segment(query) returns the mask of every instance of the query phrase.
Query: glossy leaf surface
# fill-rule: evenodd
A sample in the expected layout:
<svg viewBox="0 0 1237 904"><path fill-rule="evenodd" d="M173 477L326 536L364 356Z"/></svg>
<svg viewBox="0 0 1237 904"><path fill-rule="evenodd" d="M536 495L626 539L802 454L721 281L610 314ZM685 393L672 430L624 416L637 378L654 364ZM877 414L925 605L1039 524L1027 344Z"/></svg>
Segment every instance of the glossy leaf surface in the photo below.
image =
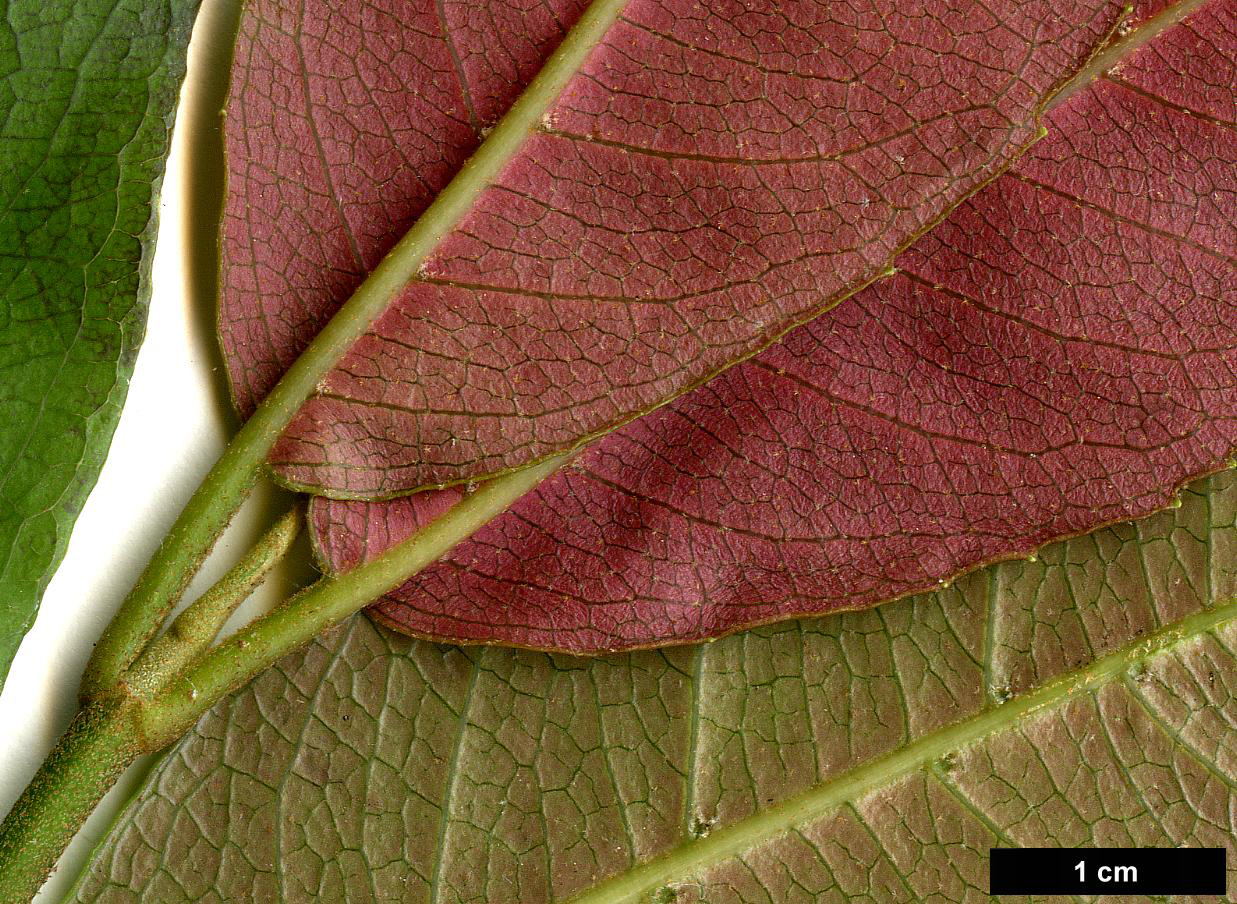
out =
<svg viewBox="0 0 1237 904"><path fill-rule="evenodd" d="M97 855L76 897L81 902L316 901L520 902L855 902L987 902L986 850L993 845L1224 846L1236 881L1237 750L1231 728L1237 714L1237 474L1231 470L1185 491L1181 508L1046 548L1037 562L1002 563L944 590L862 612L769 626L709 644L585 660L506 649L441 647L391 634L362 618L287 660L210 714L158 769Z"/></svg>
<svg viewBox="0 0 1237 904"><path fill-rule="evenodd" d="M1009 173L968 201L897 260L898 272L694 392L599 441L564 471L374 609L388 624L421 636L590 652L704 638L774 619L872 604L932 587L986 561L1029 554L1046 542L1163 508L1182 482L1225 465L1237 444L1237 169L1234 165L1237 4L1214 1L1123 61L1117 69L1052 112L1047 136ZM459 497L455 489L384 503L315 500L313 518L326 563L340 571L385 548Z"/></svg>
<svg viewBox="0 0 1237 904"><path fill-rule="evenodd" d="M73 523L98 475L118 419L145 324L158 188L196 0L80 0L74 3L9 0L0 21L0 424L0 684L38 607L39 600L65 550Z"/></svg>
<svg viewBox="0 0 1237 904"><path fill-rule="evenodd" d="M1118 8L1111 0L911 3L875 0L853 5L806 1L746 5L663 0L597 0L588 15L615 22L595 33L560 95L524 85L579 11L575 4L456 3L295 4L266 0L252 5L242 28L228 119L229 195L224 232L223 342L239 403L248 410L451 177L475 195L461 220L443 220L445 232L386 311L320 386L271 454L283 480L330 495L374 497L491 475L573 446L638 416L753 353L881 274L897 250L1007 165L1036 135L1036 114L1046 97L1078 68L1115 22ZM515 97L538 114L531 129L512 139L505 164L492 179L459 164Z"/></svg>

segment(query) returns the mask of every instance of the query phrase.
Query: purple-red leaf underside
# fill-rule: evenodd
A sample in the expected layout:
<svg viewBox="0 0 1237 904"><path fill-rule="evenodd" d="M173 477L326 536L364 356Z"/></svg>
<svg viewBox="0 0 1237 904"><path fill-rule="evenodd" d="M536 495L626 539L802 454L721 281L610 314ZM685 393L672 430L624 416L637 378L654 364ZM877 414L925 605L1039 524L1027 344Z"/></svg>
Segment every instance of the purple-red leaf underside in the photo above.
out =
<svg viewBox="0 0 1237 904"><path fill-rule="evenodd" d="M1051 113L1048 135L1023 160L897 259L898 275L875 285L688 395L596 442L565 470L374 608L379 619L401 630L432 637L590 652L698 639L778 618L858 607L920 590L987 561L1028 554L1044 542L1160 509L1184 480L1222 466L1237 444L1237 193L1234 182L1237 3L1215 0ZM385 548L460 496L449 488L381 504L316 499L310 514L321 555L331 568L344 569Z"/></svg>
<svg viewBox="0 0 1237 904"><path fill-rule="evenodd" d="M1036 113L1050 92L1084 62L1118 17L1115 0L785 2L745 3L631 0L512 157L300 412L271 455L283 480L330 495L371 498L480 477L523 465L629 421L755 352L881 274L898 249L1005 167L1036 135ZM246 412L449 179L581 12L577 3L383 1L365 5L256 0L245 15L227 121L230 193L225 221L221 333L237 400Z"/></svg>

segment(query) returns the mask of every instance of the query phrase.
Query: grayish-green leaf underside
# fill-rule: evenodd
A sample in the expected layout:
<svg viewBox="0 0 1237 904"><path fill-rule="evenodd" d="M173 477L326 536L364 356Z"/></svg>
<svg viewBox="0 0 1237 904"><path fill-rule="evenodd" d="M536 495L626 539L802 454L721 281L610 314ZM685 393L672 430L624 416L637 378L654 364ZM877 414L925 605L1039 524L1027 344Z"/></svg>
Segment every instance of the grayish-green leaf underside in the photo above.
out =
<svg viewBox="0 0 1237 904"><path fill-rule="evenodd" d="M92 861L76 900L98 902L471 902L535 904L544 901L804 902L987 901L986 856L990 845L1234 845L1237 788L1237 473L1231 470L1185 491L1180 509L1047 547L1038 560L994 565L942 591L857 613L767 627L700 646L586 660L493 648L460 650L397 637L361 618L284 662L209 714L159 768Z"/></svg>
<svg viewBox="0 0 1237 904"><path fill-rule="evenodd" d="M102 466L122 406L145 323L156 218L154 209L196 0L4 0L0 17L0 425L0 685L66 546L70 530Z"/></svg>

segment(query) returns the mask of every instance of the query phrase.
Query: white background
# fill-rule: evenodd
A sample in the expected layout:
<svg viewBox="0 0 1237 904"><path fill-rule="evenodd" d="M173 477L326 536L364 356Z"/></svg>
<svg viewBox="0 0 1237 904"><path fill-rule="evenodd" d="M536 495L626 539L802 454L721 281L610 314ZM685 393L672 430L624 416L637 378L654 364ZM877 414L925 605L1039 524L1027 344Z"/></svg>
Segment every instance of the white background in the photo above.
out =
<svg viewBox="0 0 1237 904"><path fill-rule="evenodd" d="M237 423L229 404L213 330L215 285L215 238L221 170L217 115L225 95L232 32L240 0L204 0L190 47L188 73L162 195L148 330L114 441L99 480L74 529L65 558L46 593L36 623L21 646L0 698L0 814L7 811L75 712L78 680L94 643L180 509L222 449ZM150 766L141 762L130 771L87 824L36 902L61 901L91 852ZM240 515L193 586L200 589L222 573L290 497L264 487ZM308 555L302 542L287 567L277 571L249 607L250 612L283 597L309 574Z"/></svg>

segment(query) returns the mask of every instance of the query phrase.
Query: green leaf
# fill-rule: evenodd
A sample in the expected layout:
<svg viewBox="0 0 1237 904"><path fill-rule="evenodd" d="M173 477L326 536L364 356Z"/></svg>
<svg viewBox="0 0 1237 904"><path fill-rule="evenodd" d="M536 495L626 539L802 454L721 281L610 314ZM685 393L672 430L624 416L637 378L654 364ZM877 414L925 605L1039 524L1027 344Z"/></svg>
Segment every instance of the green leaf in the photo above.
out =
<svg viewBox="0 0 1237 904"><path fill-rule="evenodd" d="M1237 472L1229 471L1186 490L1181 508L1047 547L1038 560L1005 563L973 574L947 589L863 612L770 626L703 645L585 659L495 648L461 650L402 638L361 619L285 661L210 713L157 769L88 868L76 895L78 901L461 901L718 902L986 900L986 858L989 845L1223 845L1234 850L1237 777Z"/></svg>
<svg viewBox="0 0 1237 904"><path fill-rule="evenodd" d="M72 525L98 475L117 422L144 329L156 219L154 210L196 0L9 0L0 19L0 355L0 569L0 684L36 611L40 597L64 553Z"/></svg>

